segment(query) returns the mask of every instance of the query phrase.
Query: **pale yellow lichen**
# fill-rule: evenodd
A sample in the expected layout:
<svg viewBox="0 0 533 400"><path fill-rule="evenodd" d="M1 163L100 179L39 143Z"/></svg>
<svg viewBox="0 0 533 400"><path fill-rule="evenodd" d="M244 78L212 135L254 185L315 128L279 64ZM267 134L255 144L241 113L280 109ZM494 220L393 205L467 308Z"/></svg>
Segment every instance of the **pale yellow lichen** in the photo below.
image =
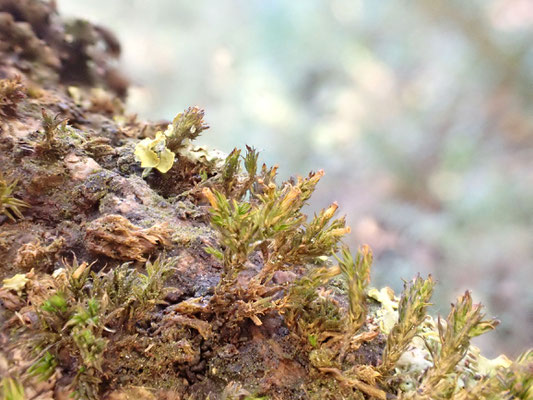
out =
<svg viewBox="0 0 533 400"><path fill-rule="evenodd" d="M470 351L472 353L476 356L477 362L477 369L478 373L484 376L489 376L494 375L498 368L509 368L513 362L507 356L502 354L495 358L491 359L486 358L480 354L480 349L474 346L471 346Z"/></svg>
<svg viewBox="0 0 533 400"><path fill-rule="evenodd" d="M141 162L141 167L146 168L155 168L162 173L165 173L170 170L174 162L175 157L175 153L169 150L166 146L166 137L162 132L158 132L155 139L147 138L143 139L136 145L134 154L135 154L137 160Z"/></svg>
<svg viewBox="0 0 533 400"><path fill-rule="evenodd" d="M26 276L26 274L17 274L12 277L13 278L8 278L3 280L3 288L8 290L12 290L16 292L17 292L18 295L21 295L24 288L25 288L26 284L29 280Z"/></svg>
<svg viewBox="0 0 533 400"><path fill-rule="evenodd" d="M398 299L395 298L393 290L387 286L379 290L375 288L370 289L367 294L369 297L381 303L382 307L376 311L376 319L377 319L381 330L384 334L388 334L398 320Z"/></svg>

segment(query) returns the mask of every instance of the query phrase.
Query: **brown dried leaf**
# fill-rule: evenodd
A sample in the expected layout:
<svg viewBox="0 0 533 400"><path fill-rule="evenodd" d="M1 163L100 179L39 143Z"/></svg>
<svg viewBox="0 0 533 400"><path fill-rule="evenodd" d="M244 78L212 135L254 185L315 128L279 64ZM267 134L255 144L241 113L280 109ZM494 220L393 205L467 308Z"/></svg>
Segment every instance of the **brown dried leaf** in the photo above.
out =
<svg viewBox="0 0 533 400"><path fill-rule="evenodd" d="M170 246L170 232L166 223L162 224L158 224L146 229L143 229L132 224L129 220L122 216L118 215L106 215L91 222L86 229L87 248L92 252L105 255L111 258L119 260L135 260L145 262L146 258L145 256L154 252L158 245Z"/></svg>

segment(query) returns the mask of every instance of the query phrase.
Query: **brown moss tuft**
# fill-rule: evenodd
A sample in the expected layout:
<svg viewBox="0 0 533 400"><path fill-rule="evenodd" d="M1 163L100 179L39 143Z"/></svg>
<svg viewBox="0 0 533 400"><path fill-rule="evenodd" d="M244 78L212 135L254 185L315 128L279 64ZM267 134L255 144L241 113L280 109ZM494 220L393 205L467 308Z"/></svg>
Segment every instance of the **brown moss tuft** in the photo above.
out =
<svg viewBox="0 0 533 400"><path fill-rule="evenodd" d="M117 260L129 260L146 261L146 255L153 253L159 245L170 246L170 231L165 224L159 224L147 229L143 229L132 224L129 220L122 216L118 215L107 215L91 222L88 226L86 232L87 247L91 252L104 255Z"/></svg>
<svg viewBox="0 0 533 400"><path fill-rule="evenodd" d="M14 78L10 79L4 79L0 80L0 117L11 118L16 116L17 106L20 101L26 97L24 87L21 82L21 78L18 74Z"/></svg>
<svg viewBox="0 0 533 400"><path fill-rule="evenodd" d="M33 268L44 271L49 270L54 264L57 259L58 254L66 242L63 238L57 238L47 246L44 246L39 239L25 244L18 249L15 261L16 266L22 270L28 271Z"/></svg>

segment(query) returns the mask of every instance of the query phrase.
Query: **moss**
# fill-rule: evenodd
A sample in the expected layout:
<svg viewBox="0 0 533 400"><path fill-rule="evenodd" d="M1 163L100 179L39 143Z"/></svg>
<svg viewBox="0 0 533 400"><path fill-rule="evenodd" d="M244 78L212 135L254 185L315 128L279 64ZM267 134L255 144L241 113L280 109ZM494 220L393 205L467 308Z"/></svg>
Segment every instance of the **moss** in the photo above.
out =
<svg viewBox="0 0 533 400"><path fill-rule="evenodd" d="M20 75L16 75L13 79L0 79L0 116L4 118L11 118L16 116L17 109L18 103L22 101L26 96L25 89L22 84Z"/></svg>
<svg viewBox="0 0 533 400"><path fill-rule="evenodd" d="M21 209L29 207L27 203L15 197L14 197L13 193L16 189L17 183L19 183L15 180L9 180L5 178L0 171L0 214L3 214L7 217L13 221L16 221L15 217L23 218L22 214Z"/></svg>
<svg viewBox="0 0 533 400"><path fill-rule="evenodd" d="M36 352L12 352L0 347L2 373L16 391L20 384L31 392L36 386L34 374L49 379L48 386L58 393L75 392L79 398L100 398L113 392L119 398L135 392L151 398L220 399L242 398L301 399L425 398L501 398L530 396L531 352L515 360L485 360L470 343L470 339L495 327L494 321L483 319L481 308L466 294L457 300L445 321L427 315L433 284L430 278L410 281L398 298L390 289L370 289L371 250L363 246L353 255L342 241L349 228L335 203L309 218L303 210L324 173L320 171L278 183L276 166L260 165L258 152L250 147L223 155L192 143L206 128L203 109L192 107L177 115L171 124L144 123L124 110L119 98L124 91L124 81L113 81L109 61L117 52L117 45L104 29L79 21L64 26L50 3L33 0L10 2L18 15L39 15L23 23L6 13L0 13L1 54L26 63L23 71L11 66L32 93L28 102L15 92L22 89L16 81L3 82L16 88L7 108L10 123L0 142L1 167L12 172L2 202L15 221L3 217L0 238L0 273L7 283L0 291L0 317L10 341L23 350L30 344ZM165 146L176 158L165 174L155 168L143 179L143 168L135 158L135 147L148 142L160 160ZM167 258L154 258L164 250Z"/></svg>
<svg viewBox="0 0 533 400"><path fill-rule="evenodd" d="M195 226L185 225L177 227L172 235L172 241L182 247L196 247L202 249L205 245L202 239L212 236L213 231L207 227L203 226Z"/></svg>
<svg viewBox="0 0 533 400"><path fill-rule="evenodd" d="M47 245L43 245L40 240L26 243L21 246L17 251L17 255L15 261L16 266L22 270L27 271L33 269L43 271L50 270L53 266L58 258L58 254L62 249L65 243L65 239L60 237L56 238Z"/></svg>
<svg viewBox="0 0 533 400"><path fill-rule="evenodd" d="M311 400L322 400L320 399L331 400L341 399L350 400L361 400L365 399L364 395L360 392L351 388L339 386L338 383L332 380L318 375L306 388L306 396Z"/></svg>
<svg viewBox="0 0 533 400"><path fill-rule="evenodd" d="M134 154L137 160L141 162L141 167L145 169L142 176L147 176L153 168L164 174L172 168L177 153L180 152L182 156L186 154L192 140L198 137L202 131L209 128L203 121L204 111L196 107L191 107L176 116L165 132L159 131L153 139L149 138L145 138L136 145Z"/></svg>
<svg viewBox="0 0 533 400"><path fill-rule="evenodd" d="M24 388L21 382L17 379L9 377L3 377L1 383L0 389L1 389L0 395L7 400L25 400Z"/></svg>
<svg viewBox="0 0 533 400"><path fill-rule="evenodd" d="M185 386L183 376L175 372L180 368L185 370L198 361L200 354L196 343L192 343L187 339L179 336L186 336L186 332L175 331L173 341L167 341L162 338L152 338L140 336L136 336L122 339L112 351L119 351L116 373L120 378L119 385L146 385L155 389L172 389L180 391Z"/></svg>
<svg viewBox="0 0 533 400"><path fill-rule="evenodd" d="M146 273L140 273L123 265L110 272L97 274L91 273L91 266L86 263L79 264L75 258L71 264L65 263L64 269L57 274L51 286L47 291L48 295L40 301L33 298L31 304L38 316L38 322L27 327L25 332L17 342L18 346L30 343L37 354L28 373L47 379L52 376L56 367L67 368L73 357L77 375L71 383L76 398L99 398L100 389L105 376L103 369L106 362L105 351L117 351L114 343L110 343L110 337L105 333L121 331L128 335L134 322L141 320L146 312L164 295L163 284L168 277L173 260L157 260L153 263L146 262ZM182 358L187 360L186 350L194 354L193 346L184 342L182 347L173 346L175 354L180 353ZM16 290L20 292L36 281L32 274L33 281L28 279L29 273L25 278L24 286L14 286L7 280L8 286L3 290ZM68 360L63 356L66 351L69 356ZM168 345L163 353L168 355ZM159 343L155 349L161 350Z"/></svg>

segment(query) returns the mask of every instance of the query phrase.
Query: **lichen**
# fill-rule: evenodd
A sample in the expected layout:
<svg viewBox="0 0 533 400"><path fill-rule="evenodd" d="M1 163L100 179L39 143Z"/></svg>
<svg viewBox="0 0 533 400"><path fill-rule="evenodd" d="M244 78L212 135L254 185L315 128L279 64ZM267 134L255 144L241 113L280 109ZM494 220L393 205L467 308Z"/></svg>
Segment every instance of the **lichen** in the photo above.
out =
<svg viewBox="0 0 533 400"><path fill-rule="evenodd" d="M26 274L16 274L11 278L7 278L3 280L3 284L2 289L7 290L11 290L15 291L18 295L21 295L22 291L26 285L29 279L26 276Z"/></svg>
<svg viewBox="0 0 533 400"><path fill-rule="evenodd" d="M166 173L172 168L177 151L184 155L183 149L187 149L190 153L191 141L198 137L202 131L209 128L203 121L204 111L196 107L191 107L184 112L177 115L172 122L164 132L158 131L154 139L146 138L140 141L135 148L135 155L137 160L141 162L141 167L146 169L143 175L147 176L153 167L162 173Z"/></svg>
<svg viewBox="0 0 533 400"><path fill-rule="evenodd" d="M142 168L154 168L162 173L166 173L173 165L175 157L175 153L170 150L166 147L166 137L162 132L158 132L153 140L149 138L144 139L138 143L135 149L135 156L141 163Z"/></svg>

